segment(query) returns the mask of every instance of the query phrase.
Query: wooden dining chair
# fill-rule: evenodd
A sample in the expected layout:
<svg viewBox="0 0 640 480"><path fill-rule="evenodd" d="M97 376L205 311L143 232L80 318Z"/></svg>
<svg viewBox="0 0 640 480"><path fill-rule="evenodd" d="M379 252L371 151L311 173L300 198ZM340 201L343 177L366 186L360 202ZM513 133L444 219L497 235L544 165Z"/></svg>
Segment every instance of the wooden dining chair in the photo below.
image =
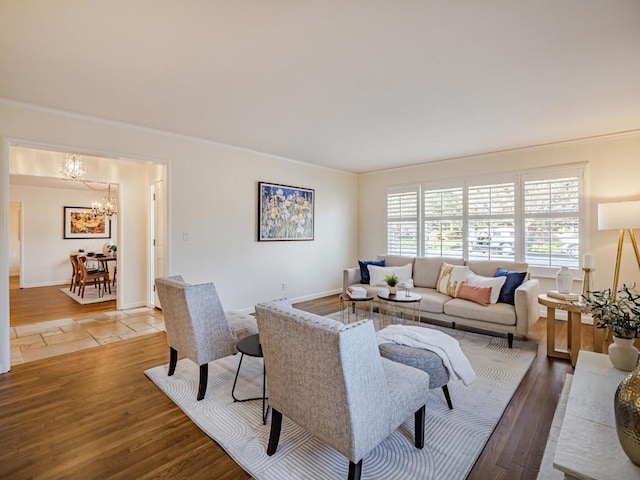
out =
<svg viewBox="0 0 640 480"><path fill-rule="evenodd" d="M80 276L78 294L84 299L85 288L87 284L92 284L98 287L98 293L100 298L105 292L111 292L109 277L108 271L102 270L88 270L86 267L86 257L78 257L78 264Z"/></svg>
<svg viewBox="0 0 640 480"><path fill-rule="evenodd" d="M78 284L79 277L78 254L71 254L69 257L72 268L72 274L69 291L73 291L75 294L75 290Z"/></svg>

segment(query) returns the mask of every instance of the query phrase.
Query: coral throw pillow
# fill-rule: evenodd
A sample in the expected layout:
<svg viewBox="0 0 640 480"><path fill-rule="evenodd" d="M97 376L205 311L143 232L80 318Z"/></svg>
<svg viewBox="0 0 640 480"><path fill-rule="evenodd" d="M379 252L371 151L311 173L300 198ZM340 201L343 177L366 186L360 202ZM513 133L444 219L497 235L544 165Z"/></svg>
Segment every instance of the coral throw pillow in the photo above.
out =
<svg viewBox="0 0 640 480"><path fill-rule="evenodd" d="M446 294L452 297L455 297L460 284L466 280L469 274L469 268L466 266L457 266L446 263L443 262L436 285L436 290L440 293Z"/></svg>
<svg viewBox="0 0 640 480"><path fill-rule="evenodd" d="M492 290L492 287L483 287L471 285L463 281L459 286L457 294L457 298L468 300L479 304L487 307L490 303L490 299Z"/></svg>

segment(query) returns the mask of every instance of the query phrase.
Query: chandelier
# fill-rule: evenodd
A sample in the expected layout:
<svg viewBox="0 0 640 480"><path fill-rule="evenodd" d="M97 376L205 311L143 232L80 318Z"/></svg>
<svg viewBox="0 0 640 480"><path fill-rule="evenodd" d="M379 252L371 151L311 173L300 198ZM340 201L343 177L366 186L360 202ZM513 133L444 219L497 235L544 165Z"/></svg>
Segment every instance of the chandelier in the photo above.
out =
<svg viewBox="0 0 640 480"><path fill-rule="evenodd" d="M80 155L72 154L66 154L65 159L61 168L59 172L65 179L76 181L83 181L86 175L86 169L84 164Z"/></svg>
<svg viewBox="0 0 640 480"><path fill-rule="evenodd" d="M91 210L94 216L103 216L110 217L113 215L117 215L118 206L115 198L111 196L111 186L109 182L107 190L107 195L103 198L102 202L92 202Z"/></svg>

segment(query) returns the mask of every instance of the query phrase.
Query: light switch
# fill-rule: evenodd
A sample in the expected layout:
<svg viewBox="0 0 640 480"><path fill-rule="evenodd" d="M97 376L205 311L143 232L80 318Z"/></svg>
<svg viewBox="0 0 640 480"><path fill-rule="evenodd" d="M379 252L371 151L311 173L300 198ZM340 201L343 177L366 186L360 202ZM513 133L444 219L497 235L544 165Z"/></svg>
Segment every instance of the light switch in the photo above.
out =
<svg viewBox="0 0 640 480"><path fill-rule="evenodd" d="M183 231L183 241L189 241L190 239L190 237L189 232L185 231Z"/></svg>

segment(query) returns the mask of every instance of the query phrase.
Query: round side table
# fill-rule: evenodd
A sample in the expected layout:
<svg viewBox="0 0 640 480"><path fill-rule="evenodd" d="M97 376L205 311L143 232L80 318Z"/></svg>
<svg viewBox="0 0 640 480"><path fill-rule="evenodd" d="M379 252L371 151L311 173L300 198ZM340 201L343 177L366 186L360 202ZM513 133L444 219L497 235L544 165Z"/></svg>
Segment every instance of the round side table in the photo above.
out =
<svg viewBox="0 0 640 480"><path fill-rule="evenodd" d="M340 310L341 316L340 318L342 323L351 323L351 315L354 315L356 321L358 321L358 311L366 312L367 316L363 315L362 319L368 318L369 319L373 319L373 304L374 296L368 293L366 297L358 298L352 298L346 293L340 294Z"/></svg>
<svg viewBox="0 0 640 480"><path fill-rule="evenodd" d="M269 406L265 404L267 399L266 392L266 370L263 364L263 383L262 396L250 398L240 399L235 396L235 390L238 377L244 356L245 355L259 358L263 358L262 350L259 339L259 334L254 334L243 338L237 344L237 349L241 354L232 389L232 398L237 402L244 402L254 400L262 400L262 416L263 424L266 424L266 420L269 412Z"/></svg>
<svg viewBox="0 0 640 480"><path fill-rule="evenodd" d="M415 293L402 291L395 294L390 294L386 290L378 293L377 296L381 300L380 304L384 311L383 320L384 325L388 324L384 319L390 318L400 318L400 323L404 324L405 313L411 313L413 322L420 320L420 303L422 296Z"/></svg>

